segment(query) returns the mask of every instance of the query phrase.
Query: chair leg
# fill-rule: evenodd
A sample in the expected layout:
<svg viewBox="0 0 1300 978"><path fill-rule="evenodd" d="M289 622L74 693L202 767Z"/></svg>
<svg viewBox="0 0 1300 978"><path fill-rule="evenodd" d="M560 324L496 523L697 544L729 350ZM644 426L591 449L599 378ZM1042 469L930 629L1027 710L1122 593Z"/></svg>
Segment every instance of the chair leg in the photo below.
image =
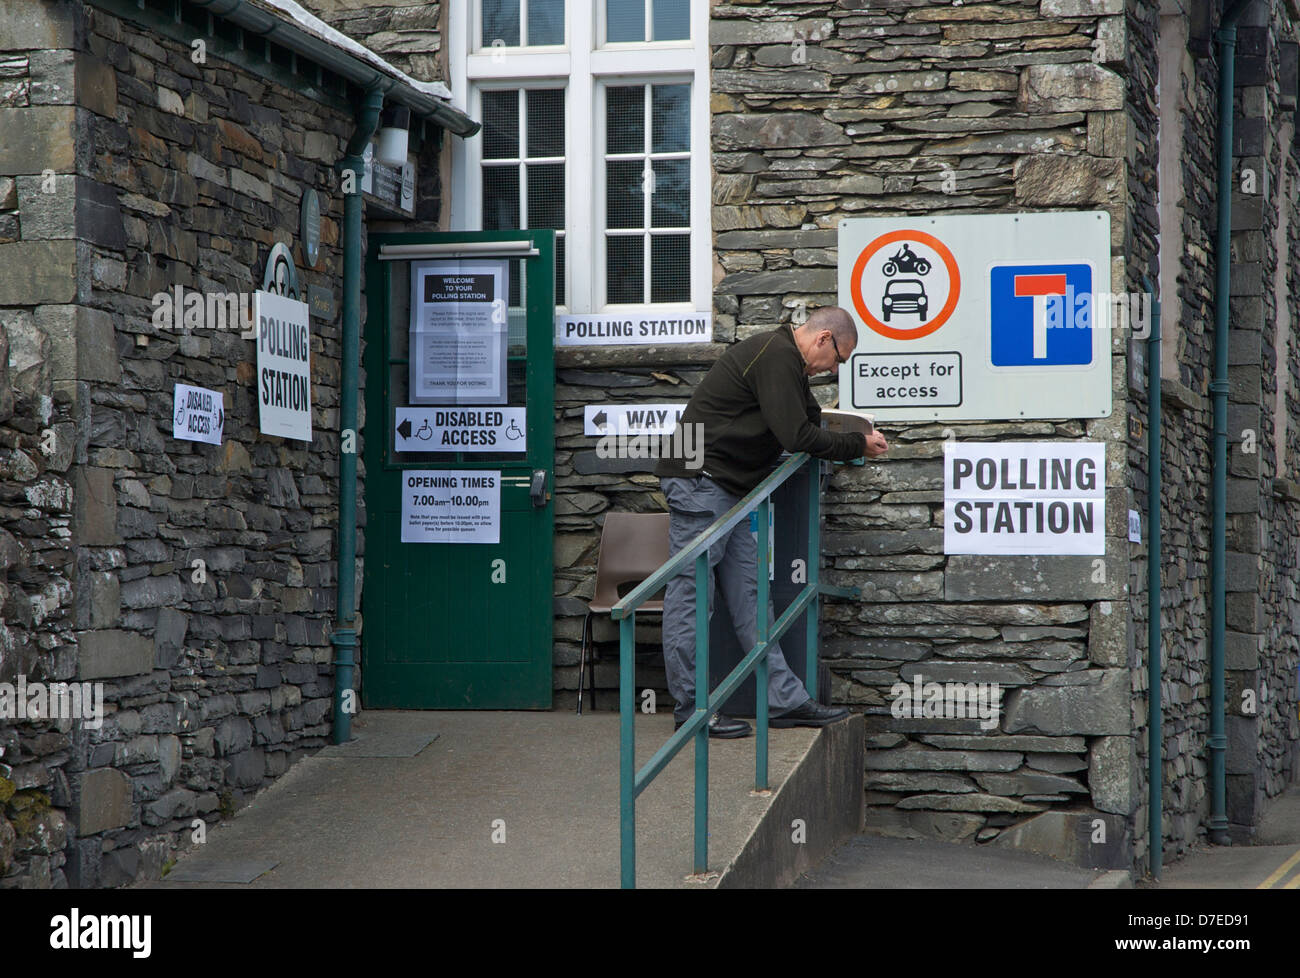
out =
<svg viewBox="0 0 1300 978"><path fill-rule="evenodd" d="M589 610L584 619L581 642L577 712L578 717L582 715L583 699L583 688L585 680L588 644L590 632L591 613ZM593 701L594 699L594 688L593 690Z"/></svg>

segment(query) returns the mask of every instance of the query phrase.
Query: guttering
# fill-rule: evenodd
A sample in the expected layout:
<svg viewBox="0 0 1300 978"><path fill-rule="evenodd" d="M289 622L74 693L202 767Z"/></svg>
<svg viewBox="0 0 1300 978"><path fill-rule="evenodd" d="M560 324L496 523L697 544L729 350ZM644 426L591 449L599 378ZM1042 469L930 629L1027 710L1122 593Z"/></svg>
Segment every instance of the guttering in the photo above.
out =
<svg viewBox="0 0 1300 978"><path fill-rule="evenodd" d="M357 112L356 127L338 167L344 198L343 248L343 290L340 392L340 440L350 431L353 436L353 451L345 451L341 440L339 455L338 567L336 585L336 622L331 641L335 648L335 672L333 742L340 745L351 739L351 716L357 705L353 685L357 641L355 627L357 455L360 313L362 238L362 181L365 166L362 155L377 128L384 99L380 90L367 91ZM344 695L351 690L351 703L345 704Z"/></svg>
<svg viewBox="0 0 1300 978"><path fill-rule="evenodd" d="M1227 411L1232 199L1232 152L1233 148L1236 29L1238 20L1253 0L1230 0L1215 36L1218 45L1219 75L1219 133L1217 181L1218 209L1216 234L1215 365L1212 383L1214 440L1213 463L1211 594L1211 693L1209 742L1212 806L1208 835L1211 844L1229 844L1226 802L1225 663Z"/></svg>
<svg viewBox="0 0 1300 978"><path fill-rule="evenodd" d="M263 36L309 60L349 80L367 92L376 91L389 101L409 107L417 114L428 118L454 134L464 137L472 136L481 128L480 124L445 100L451 95L440 83L419 83L359 45L354 54L248 0L189 0L208 11L258 35ZM374 65L362 57L363 53L374 59ZM330 30L322 21L320 28Z"/></svg>
<svg viewBox="0 0 1300 978"><path fill-rule="evenodd" d="M1148 830L1151 876L1158 880L1162 872L1163 854L1162 688L1161 593L1162 530L1161 525L1161 302L1154 302L1152 329L1147 341L1148 361L1148 550L1148 812ZM1154 295L1154 287L1144 275L1144 286L1149 294Z"/></svg>

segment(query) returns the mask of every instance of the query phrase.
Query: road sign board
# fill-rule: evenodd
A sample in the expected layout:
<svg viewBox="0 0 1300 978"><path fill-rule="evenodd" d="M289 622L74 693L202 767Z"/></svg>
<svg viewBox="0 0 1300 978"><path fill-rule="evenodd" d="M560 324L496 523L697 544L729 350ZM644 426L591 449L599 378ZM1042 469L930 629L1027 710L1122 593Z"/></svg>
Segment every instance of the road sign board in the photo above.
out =
<svg viewBox="0 0 1300 978"><path fill-rule="evenodd" d="M839 302L855 316L859 343L840 370L840 407L874 413L878 422L1103 417L1111 414L1110 328L1110 219L1106 211L1035 214L966 215L946 217L846 219L839 226Z"/></svg>

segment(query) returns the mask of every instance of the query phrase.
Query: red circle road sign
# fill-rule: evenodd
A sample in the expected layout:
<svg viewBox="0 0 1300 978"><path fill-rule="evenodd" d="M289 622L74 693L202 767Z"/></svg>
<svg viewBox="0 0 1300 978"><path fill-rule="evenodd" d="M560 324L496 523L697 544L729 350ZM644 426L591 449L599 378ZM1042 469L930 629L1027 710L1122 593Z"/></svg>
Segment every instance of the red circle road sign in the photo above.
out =
<svg viewBox="0 0 1300 978"><path fill-rule="evenodd" d="M867 326L879 334L889 338L904 340L921 338L938 330L950 317L955 308L960 292L960 275L956 260L946 245L934 236L922 231L905 229L886 233L876 238L865 247L855 262L850 283L850 290L855 310ZM887 325L871 312L862 294L862 275L871 257L886 246L899 241L914 241L925 245L934 250L944 263L949 277L949 289L945 304L933 318L914 329L901 329Z"/></svg>

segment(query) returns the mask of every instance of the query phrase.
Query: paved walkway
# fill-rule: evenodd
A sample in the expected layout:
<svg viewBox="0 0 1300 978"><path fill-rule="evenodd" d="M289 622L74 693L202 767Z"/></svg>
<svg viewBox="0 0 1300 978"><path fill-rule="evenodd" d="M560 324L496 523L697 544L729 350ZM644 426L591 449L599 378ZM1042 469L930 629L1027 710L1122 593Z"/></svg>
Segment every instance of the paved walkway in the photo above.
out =
<svg viewBox="0 0 1300 978"><path fill-rule="evenodd" d="M618 716L612 713L512 712L426 712L366 711L354 720L355 742L326 749L298 763L229 822L209 829L206 843L180 859L163 881L147 885L161 888L206 887L615 887L619 882L618 793ZM686 747L638 801L638 884L643 887L699 887L685 878L692 872L693 748ZM711 869L723 868L740 852L771 800L753 795L754 738L711 743ZM773 789L781 786L817 736L815 729L771 730L770 775ZM672 715L637 716L638 763L643 763L672 734Z"/></svg>
<svg viewBox="0 0 1300 978"><path fill-rule="evenodd" d="M1140 886L1164 889L1226 889L1231 888L1300 889L1300 786L1294 786L1273 801L1266 810L1253 845L1199 846L1177 861L1166 865L1159 884L1144 882Z"/></svg>
<svg viewBox="0 0 1300 978"><path fill-rule="evenodd" d="M1082 869L1051 858L998 847L860 835L837 848L816 870L803 876L795 885L800 889L1084 889L1109 875L1095 870Z"/></svg>
<svg viewBox="0 0 1300 978"><path fill-rule="evenodd" d="M1135 885L1125 875L1084 869L1050 858L997 847L861 835L839 846L822 864L796 881L796 888L837 889L974 889L993 888L1032 889L1115 888ZM1165 864L1162 881L1138 880L1136 888L1185 889L1300 889L1300 787L1294 787L1271 804L1257 832L1256 844L1225 847L1201 846L1174 862Z"/></svg>

